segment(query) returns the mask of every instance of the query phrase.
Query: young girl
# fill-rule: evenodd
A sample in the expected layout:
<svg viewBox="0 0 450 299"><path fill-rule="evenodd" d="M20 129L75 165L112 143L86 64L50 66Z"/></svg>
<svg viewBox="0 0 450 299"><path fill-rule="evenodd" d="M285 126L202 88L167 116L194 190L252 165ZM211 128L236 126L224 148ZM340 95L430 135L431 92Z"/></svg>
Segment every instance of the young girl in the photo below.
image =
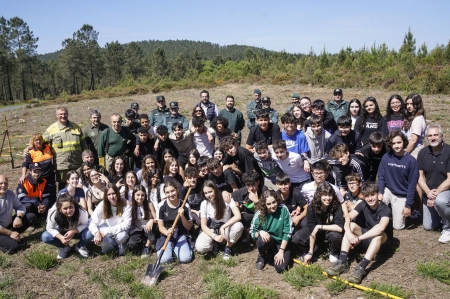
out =
<svg viewBox="0 0 450 299"><path fill-rule="evenodd" d="M218 159L219 161L223 161L222 160L225 155L225 154L224 150L220 147L216 147L214 150L213 155L213 157Z"/></svg>
<svg viewBox="0 0 450 299"><path fill-rule="evenodd" d="M131 211L132 216L130 237L129 238L127 248L136 253L142 251L141 258L146 258L150 253L150 245L155 239L152 231L154 222L150 209L150 204L147 198L147 193L146 188L141 185L137 185L133 190L132 199L133 197Z"/></svg>
<svg viewBox="0 0 450 299"><path fill-rule="evenodd" d="M117 248L120 256L125 255L124 245L128 239L128 231L131 226L131 222L132 218L131 213L131 209L121 197L118 187L114 184L108 183L103 201L96 207L91 217L89 228L90 232L94 235L94 243L102 248L102 254Z"/></svg>
<svg viewBox="0 0 450 299"><path fill-rule="evenodd" d="M268 190L263 192L258 203L259 208L252 220L250 229L252 238L256 241L256 246L258 250L258 257L256 263L256 270L262 270L268 260L268 251L274 256L274 266L276 271L280 273L288 267L290 260L290 254L289 243L293 229L293 223L289 211L286 206L281 204L282 200L273 190Z"/></svg>
<svg viewBox="0 0 450 299"><path fill-rule="evenodd" d="M80 169L81 171L80 175L81 177L79 181L80 184L79 187L83 188L84 192L86 193L88 189L92 186L92 183L90 179L90 175L91 169L95 166L90 162L83 162L81 167Z"/></svg>
<svg viewBox="0 0 450 299"><path fill-rule="evenodd" d="M318 185L312 202L307 209L307 227L303 228L295 233L292 239L294 244L299 245L305 253L303 254L302 259L305 264L309 263L313 257L313 253L317 250L319 245L325 240L330 245L330 252L329 261L333 263L337 261L339 257L344 225L344 216L341 205L334 190L329 183L325 182Z"/></svg>
<svg viewBox="0 0 450 299"><path fill-rule="evenodd" d="M118 156L113 159L113 161L109 170L109 174L108 179L112 184L116 184L119 187L123 186L124 184L123 180L124 174L127 170L126 167L125 158L121 156Z"/></svg>
<svg viewBox="0 0 450 299"><path fill-rule="evenodd" d="M169 158L166 163L163 174L164 183L166 183L170 181L174 182L176 185L178 190L180 189L183 184L183 179L181 175L179 173L179 164L177 160L173 158Z"/></svg>
<svg viewBox="0 0 450 299"><path fill-rule="evenodd" d="M156 157L150 154L148 154L143 158L142 169L137 172L136 174L139 184L145 187L145 188L149 188L147 183L149 179L149 174L151 170L155 168L159 168L159 166Z"/></svg>
<svg viewBox="0 0 450 299"><path fill-rule="evenodd" d="M363 105L364 109L363 110L362 116L357 119L355 125L354 130L360 133L362 145L368 144L370 135L374 132L382 132L382 124L381 120L382 118L378 104L374 97L369 97L364 100Z"/></svg>
<svg viewBox="0 0 450 299"><path fill-rule="evenodd" d="M175 183L171 182L167 182L164 187L164 191L167 196L167 199L159 204L158 227L161 234L156 243L156 250L158 250L158 256L161 256L161 249L169 233L173 233L161 258L161 263L166 263L171 261L174 252L181 263L187 263L191 261L193 254L188 238L188 232L193 226L190 209L188 203L181 209L182 201L179 197L178 189ZM172 232L172 226L178 214L180 216L174 230Z"/></svg>
<svg viewBox="0 0 450 299"><path fill-rule="evenodd" d="M351 129L353 129L354 131L356 121L362 114L362 109L361 102L356 98L355 98L351 100L350 99L347 114L347 116L350 116L352 120L352 124Z"/></svg>
<svg viewBox="0 0 450 299"><path fill-rule="evenodd" d="M86 247L86 246L94 237L88 229L88 213L78 205L74 198L65 192L58 199L55 205L49 211L47 219L46 230L41 237L43 242L55 246L59 248L59 253L56 259L61 259L65 258L72 248L69 244L72 239L81 239L74 248L82 257L86 258L90 255Z"/></svg>
<svg viewBox="0 0 450 299"><path fill-rule="evenodd" d="M163 172L166 164L166 162L169 158L173 158L176 159L175 156L174 152L171 149L167 148L162 153L162 159L160 164L160 168Z"/></svg>
<svg viewBox="0 0 450 299"><path fill-rule="evenodd" d="M241 215L239 208L232 198L229 203L225 202L221 193L214 182L209 180L203 184L202 193L203 200L200 207L201 224L202 232L198 237L195 244L196 249L201 255L213 250L214 245L226 242L226 246L224 251L223 260L229 260L231 253L231 248L238 240L241 236L244 227L240 221Z"/></svg>
<svg viewBox="0 0 450 299"><path fill-rule="evenodd" d="M132 201L132 194L137 182L137 178L136 174L132 171L128 171L125 175L125 185L120 188L120 191L121 197L127 201L127 205L131 205Z"/></svg>
<svg viewBox="0 0 450 299"><path fill-rule="evenodd" d="M192 149L189 153L188 162L185 167L185 169L190 166L198 168L197 167L197 162L200 157L200 154L197 149Z"/></svg>
<svg viewBox="0 0 450 299"><path fill-rule="evenodd" d="M303 122L304 122L311 116L312 112L311 102L310 98L305 96L300 101L300 106L302 113Z"/></svg>
<svg viewBox="0 0 450 299"><path fill-rule="evenodd" d="M301 130L304 128L304 124L305 120L303 117L303 112L301 108L301 104L294 104L292 108L289 112L293 114L296 120L297 128L297 130ZM309 109L311 109L311 106L309 106Z"/></svg>
<svg viewBox="0 0 450 299"><path fill-rule="evenodd" d="M388 101L386 111L386 115L382 118L383 128L383 137L387 137L389 133L394 130L400 130L403 128L404 118L403 114L404 110L404 103L402 97L396 94L390 97Z"/></svg>
<svg viewBox="0 0 450 299"><path fill-rule="evenodd" d="M107 184L109 183L106 177L102 174L94 167L90 172L90 181L92 182L92 186L87 190L86 195L87 210L90 216L92 215L97 205L103 200L106 189Z"/></svg>
<svg viewBox="0 0 450 299"><path fill-rule="evenodd" d="M404 112L404 117L403 130L408 139L409 143L407 148L405 150L417 159L418 153L423 146L423 140L425 133L426 126L425 117L425 112L421 96L417 94L409 94L405 101L406 108Z"/></svg>
<svg viewBox="0 0 450 299"><path fill-rule="evenodd" d="M83 189L78 187L79 180L79 176L77 172L74 170L70 170L66 175L66 181L67 183L66 188L61 189L58 193L58 199L63 193L67 193L75 199L75 201L83 207L83 209L87 210L87 204L85 200L85 193Z"/></svg>
<svg viewBox="0 0 450 299"><path fill-rule="evenodd" d="M155 220L159 214L159 210L158 207L159 203L165 200L166 196L164 192L164 188L163 177L161 170L157 169L153 169L149 174L149 178L150 180L148 184L149 185L148 192L150 200L151 213Z"/></svg>

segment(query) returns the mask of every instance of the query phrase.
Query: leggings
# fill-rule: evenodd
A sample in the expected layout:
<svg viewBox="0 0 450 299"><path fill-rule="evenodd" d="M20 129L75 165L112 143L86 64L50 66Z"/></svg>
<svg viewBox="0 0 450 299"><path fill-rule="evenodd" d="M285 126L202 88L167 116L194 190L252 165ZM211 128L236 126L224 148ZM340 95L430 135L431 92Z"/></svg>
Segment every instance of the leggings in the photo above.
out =
<svg viewBox="0 0 450 299"><path fill-rule="evenodd" d="M267 258L266 252L267 253L268 252L274 255L278 252L281 245L276 242L271 236L271 238L269 242L264 242L261 237L262 236L258 236L258 238L256 242L256 246L260 255L266 255L266 260ZM284 251L284 261L282 264L276 265L274 264L275 270L279 273L280 273L287 268L290 262L291 257L290 259L291 254L289 246L289 244Z"/></svg>

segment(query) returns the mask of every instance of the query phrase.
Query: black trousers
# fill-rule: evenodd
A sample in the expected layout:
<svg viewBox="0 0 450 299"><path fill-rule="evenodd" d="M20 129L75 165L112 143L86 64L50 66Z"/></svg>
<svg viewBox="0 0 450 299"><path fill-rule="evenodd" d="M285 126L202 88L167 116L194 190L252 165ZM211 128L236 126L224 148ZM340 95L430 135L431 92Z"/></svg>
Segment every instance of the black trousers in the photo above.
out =
<svg viewBox="0 0 450 299"><path fill-rule="evenodd" d="M314 253L318 249L319 245L325 241L329 244L331 254L335 256L339 256L343 234L338 232L328 231L318 231L316 235L316 240L314 248ZM310 231L309 231L308 227L304 227L295 233L292 238L292 242L300 247L304 252L308 252L309 250Z"/></svg>
<svg viewBox="0 0 450 299"><path fill-rule="evenodd" d="M265 253L269 253L273 255L276 255L280 248L281 244L278 244L272 237L269 242L264 242L261 237L262 236L258 236L258 238L256 242L256 246L260 255L265 255L266 260L267 258L267 254ZM287 268L290 262L291 258L291 252L288 243L288 245L284 251L284 261L282 264L276 265L274 264L275 270L279 273L280 273Z"/></svg>
<svg viewBox="0 0 450 299"><path fill-rule="evenodd" d="M18 242L10 237L11 236L4 235L0 235L0 251L4 252L5 253L15 253L20 249L19 242ZM14 215L13 220L12 222L7 229L13 231L15 231L21 233L23 232L29 227L36 221L36 215L32 214L27 214L23 217L22 222L22 226L19 228L13 228L13 223L15 219Z"/></svg>

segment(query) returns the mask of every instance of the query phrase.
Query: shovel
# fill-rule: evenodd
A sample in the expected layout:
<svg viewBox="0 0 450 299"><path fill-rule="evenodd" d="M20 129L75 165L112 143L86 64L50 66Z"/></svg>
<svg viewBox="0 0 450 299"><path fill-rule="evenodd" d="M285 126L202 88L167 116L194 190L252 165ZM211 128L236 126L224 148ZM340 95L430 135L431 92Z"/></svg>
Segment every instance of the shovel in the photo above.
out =
<svg viewBox="0 0 450 299"><path fill-rule="evenodd" d="M141 281L141 283L150 287L156 285L159 276L163 270L163 267L160 266L160 262L163 255L166 249L167 245L170 240L171 236L172 238L172 234L171 232L168 236L167 234L166 240L163 245L157 260L155 264L149 264L148 266L145 274ZM192 188L193 187L189 187L189 188L182 204L181 207L182 208L184 207ZM180 217L178 213L172 227L172 231L174 230L177 223Z"/></svg>

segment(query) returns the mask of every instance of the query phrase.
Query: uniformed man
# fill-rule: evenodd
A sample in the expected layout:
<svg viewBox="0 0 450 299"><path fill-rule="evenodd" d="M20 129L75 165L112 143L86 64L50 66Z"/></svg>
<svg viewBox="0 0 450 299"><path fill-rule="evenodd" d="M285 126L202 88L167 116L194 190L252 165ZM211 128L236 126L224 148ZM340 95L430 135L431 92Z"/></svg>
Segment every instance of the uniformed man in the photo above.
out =
<svg viewBox="0 0 450 299"><path fill-rule="evenodd" d="M179 111L178 102L170 102L170 111L171 115L166 117L163 124L168 128L169 134L173 133L172 129L172 125L175 123L181 123L183 126L183 131L187 131L189 127L189 124L187 119L179 113Z"/></svg>
<svg viewBox="0 0 450 299"><path fill-rule="evenodd" d="M109 127L109 126L101 122L101 113L97 110L92 110L91 112L90 119L91 123L86 126L83 131L85 137L87 148L92 152L94 159L94 163L97 164L99 163L98 158L98 143L100 136L101 132Z"/></svg>
<svg viewBox="0 0 450 299"><path fill-rule="evenodd" d="M150 124L148 124L152 127L159 126L163 124L166 117L170 116L170 110L166 105L165 97L159 94L156 98L158 108L151 111L149 116Z"/></svg>
<svg viewBox="0 0 450 299"><path fill-rule="evenodd" d="M139 104L136 102L132 102L130 106L130 110L131 108L135 113L135 119L138 120L139 118L139 113L138 115L139 108Z"/></svg>
<svg viewBox="0 0 450 299"><path fill-rule="evenodd" d="M261 100L262 105L262 109L266 110L269 114L270 122L273 123L278 123L278 112L274 109L270 107L271 103L270 97L263 97Z"/></svg>
<svg viewBox="0 0 450 299"><path fill-rule="evenodd" d="M347 101L343 100L343 96L342 89L338 88L337 88L333 90L334 99L327 104L325 108L325 110L331 113L336 121L341 116L343 116L347 114L347 112L349 104Z"/></svg>
<svg viewBox="0 0 450 299"><path fill-rule="evenodd" d="M81 128L76 124L68 120L68 110L64 107L59 107L56 111L56 117L58 121L48 127L43 134L44 142L47 142L53 149L56 154L56 182L58 182L58 189L60 190L66 187L66 175L69 170L76 170L81 166L82 160L81 155L83 150L87 148L86 142Z"/></svg>
<svg viewBox="0 0 450 299"><path fill-rule="evenodd" d="M294 104L300 104L300 95L297 93L292 93L290 97L291 99L291 106L290 104L286 110L286 114L287 113L293 108Z"/></svg>
<svg viewBox="0 0 450 299"><path fill-rule="evenodd" d="M248 128L255 126L256 122L256 114L255 114L258 110L262 109L261 96L261 91L258 89L254 89L253 95L254 99L247 104L247 108L246 108L248 120L247 124Z"/></svg>
<svg viewBox="0 0 450 299"><path fill-rule="evenodd" d="M217 116L218 116L218 107L214 103L210 102L209 97L209 92L206 90L202 90L200 93L201 102L196 105L196 107L201 107L203 110L208 120L211 121Z"/></svg>

